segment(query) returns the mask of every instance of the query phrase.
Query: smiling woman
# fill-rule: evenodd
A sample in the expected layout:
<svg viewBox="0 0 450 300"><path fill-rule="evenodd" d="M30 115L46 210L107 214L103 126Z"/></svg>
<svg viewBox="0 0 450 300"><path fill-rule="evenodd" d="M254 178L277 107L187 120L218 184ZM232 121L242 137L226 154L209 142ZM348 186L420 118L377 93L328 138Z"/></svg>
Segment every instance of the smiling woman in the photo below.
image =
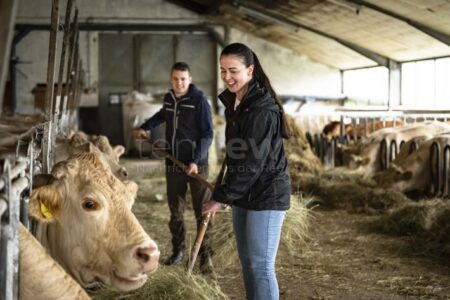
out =
<svg viewBox="0 0 450 300"><path fill-rule="evenodd" d="M282 138L290 136L290 131L287 125L282 105L263 70L255 53L244 44L234 43L224 48L220 57L221 77L227 88L219 97L226 107L227 173L224 182L215 189L213 200L203 205L203 213L214 213L224 204L233 205L233 223L238 251L242 267L247 299L269 299L274 300L279 298L278 284L275 274L275 261L285 214L290 205L290 181ZM235 147L237 142L241 147Z"/></svg>

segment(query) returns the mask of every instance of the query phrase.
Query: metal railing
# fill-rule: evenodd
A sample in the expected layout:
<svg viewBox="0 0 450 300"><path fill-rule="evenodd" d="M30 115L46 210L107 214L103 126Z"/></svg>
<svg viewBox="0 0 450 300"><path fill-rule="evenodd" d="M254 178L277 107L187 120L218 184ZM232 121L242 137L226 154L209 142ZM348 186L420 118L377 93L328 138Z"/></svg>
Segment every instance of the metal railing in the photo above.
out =
<svg viewBox="0 0 450 300"><path fill-rule="evenodd" d="M13 165L8 158L2 162L2 173L0 179L0 220L0 285L1 299L9 300L18 299L18 293L19 283L18 279L19 269L19 223L22 218L27 224L27 206L29 198L29 193L23 193L27 190L31 193L31 178L30 161L28 157L20 157Z"/></svg>

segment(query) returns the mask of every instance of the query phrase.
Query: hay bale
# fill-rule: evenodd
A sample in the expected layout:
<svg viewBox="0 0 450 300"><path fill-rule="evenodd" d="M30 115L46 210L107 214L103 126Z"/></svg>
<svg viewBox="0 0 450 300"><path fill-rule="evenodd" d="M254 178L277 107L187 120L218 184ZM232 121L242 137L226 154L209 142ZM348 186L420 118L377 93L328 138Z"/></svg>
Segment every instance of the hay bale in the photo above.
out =
<svg viewBox="0 0 450 300"><path fill-rule="evenodd" d="M238 263L238 254L236 248L236 244L233 230L231 209L217 214L210 235L209 243L214 252L213 260L215 266L227 267ZM298 196L291 196L291 207L287 212L283 225L280 243L280 247L286 247L290 254L298 253L306 243L308 232L309 216L308 211L302 203Z"/></svg>
<svg viewBox="0 0 450 300"><path fill-rule="evenodd" d="M308 206L316 204L325 208L335 208L344 209L350 212L367 213L371 214L383 212L390 208L399 207L404 204L412 201L400 192L392 189L387 190L375 187L374 181L363 179L360 175L346 171L343 169L338 168L326 171L320 176L312 174L299 174L296 184L300 187L300 189L308 194L316 197L313 203L308 203Z"/></svg>
<svg viewBox="0 0 450 300"><path fill-rule="evenodd" d="M99 300L122 299L141 299L168 300L201 299L206 300L213 299L222 300L230 299L221 290L217 282L213 281L209 282L202 276L191 274L190 276L182 267L165 267L161 266L149 279L143 287L132 292L124 293L109 291L104 288L88 291L92 298Z"/></svg>

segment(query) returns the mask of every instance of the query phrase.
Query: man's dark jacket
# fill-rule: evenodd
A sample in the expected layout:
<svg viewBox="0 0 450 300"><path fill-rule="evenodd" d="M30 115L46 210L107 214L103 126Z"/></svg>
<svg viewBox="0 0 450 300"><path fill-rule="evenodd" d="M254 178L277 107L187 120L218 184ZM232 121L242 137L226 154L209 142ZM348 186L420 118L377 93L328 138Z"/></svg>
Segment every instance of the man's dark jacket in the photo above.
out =
<svg viewBox="0 0 450 300"><path fill-rule="evenodd" d="M213 126L210 106L201 91L197 89L195 85L191 84L186 94L177 99L171 89L165 96L162 109L140 126L143 130L149 130L154 128L164 122L166 123L166 132L165 134L167 143L168 151L179 160L185 164L195 163L200 166L206 166L208 163L208 150L213 138Z"/></svg>
<svg viewBox="0 0 450 300"><path fill-rule="evenodd" d="M247 93L235 111L234 109L235 95L226 89L219 97L225 106L227 157L227 171L223 182L214 192L213 199L221 203L235 205L242 208L253 210L287 210L290 205L290 180L287 163L284 151L281 129L281 110L267 90L261 87L253 78L249 83L249 87Z"/></svg>

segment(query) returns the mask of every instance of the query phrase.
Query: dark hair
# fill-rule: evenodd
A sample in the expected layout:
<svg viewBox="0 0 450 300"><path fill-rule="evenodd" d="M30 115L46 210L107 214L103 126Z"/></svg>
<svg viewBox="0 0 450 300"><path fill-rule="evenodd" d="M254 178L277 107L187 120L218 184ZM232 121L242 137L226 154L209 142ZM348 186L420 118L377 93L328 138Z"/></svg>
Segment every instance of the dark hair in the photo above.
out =
<svg viewBox="0 0 450 300"><path fill-rule="evenodd" d="M190 69L187 63L183 62L177 62L175 63L174 63L171 69L171 72L175 70L182 71L188 71L190 74Z"/></svg>
<svg viewBox="0 0 450 300"><path fill-rule="evenodd" d="M233 43L226 46L222 51L220 56L233 55L239 57L247 68L253 64L254 68L253 74L258 83L262 85L270 94L274 99L276 103L279 107L281 111L282 117L282 133L283 137L289 139L292 131L289 126L285 116L284 109L281 101L276 93L272 87L269 79L265 73L260 63L258 58L254 52L250 48L245 45L241 43Z"/></svg>

